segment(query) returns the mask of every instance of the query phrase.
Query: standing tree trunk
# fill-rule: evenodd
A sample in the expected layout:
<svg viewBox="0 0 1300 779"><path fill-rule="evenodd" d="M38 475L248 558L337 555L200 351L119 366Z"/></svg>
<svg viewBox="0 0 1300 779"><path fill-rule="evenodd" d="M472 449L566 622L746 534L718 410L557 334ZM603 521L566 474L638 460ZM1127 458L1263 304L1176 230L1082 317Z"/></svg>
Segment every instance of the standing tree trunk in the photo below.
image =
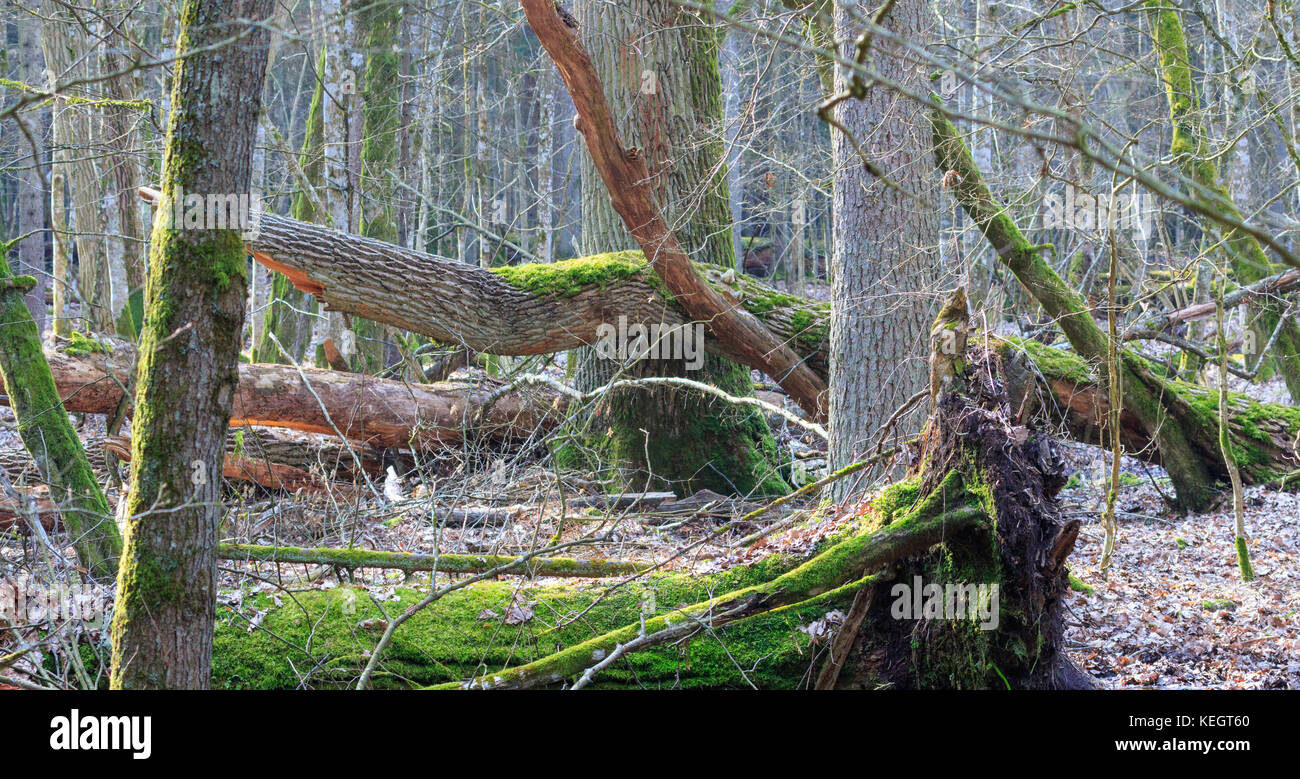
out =
<svg viewBox="0 0 1300 779"><path fill-rule="evenodd" d="M128 515L113 623L112 688L205 688L209 686L216 589L216 533L220 517L220 480L226 435L235 386L246 299L246 257L239 232L233 229L190 230L157 218L153 234L139 362L132 447L133 472L127 503ZM248 193L256 121L259 114L269 35L259 23L271 15L272 0L233 0L222 4L188 0L181 6L178 56L163 171L163 194L227 195Z"/></svg>
<svg viewBox="0 0 1300 779"><path fill-rule="evenodd" d="M1222 182L1195 85L1180 11L1162 2L1148 1L1153 35L1168 104L1172 131L1170 151L1184 173L1197 187L1188 194L1206 205L1239 220L1243 217L1229 190ZM1245 285L1271 275L1276 269L1257 239L1243 232L1233 230L1227 232L1218 243L1231 265L1236 282ZM1273 357L1293 399L1300 402L1300 323L1291 315L1281 322ZM1282 312L1277 302L1259 306L1257 321L1254 326L1255 342L1261 349L1278 325ZM1250 363L1271 357L1247 349L1246 357ZM1212 221L1202 220L1203 230L1214 230Z"/></svg>
<svg viewBox="0 0 1300 779"><path fill-rule="evenodd" d="M660 206L691 259L723 268L734 267L734 252L730 224L727 168L720 139L722 112L717 30L712 24L667 0L639 0L615 4L586 0L576 6L582 39L600 78L626 148L637 147L650 168ZM724 493L779 493L789 489L777 471L776 446L762 414L679 389L622 390L607 397L607 417L590 431L600 440L611 430L609 453L626 470L630 486L638 489L664 483L678 485L688 493L705 487ZM588 254L636 247L588 154L582 156L582 243ZM714 385L733 395L751 395L753 390L748 368L708 354L701 369L689 371L682 360L643 360L620 373L624 377L677 375ZM584 391L596 388L613 376L617 366L585 350L577 382Z"/></svg>
<svg viewBox="0 0 1300 779"><path fill-rule="evenodd" d="M96 158L84 152L84 148L95 148L98 123L92 121L91 108L76 104L75 98L86 97L84 84L55 99L54 136L63 145L52 148L54 173L64 175L70 197L71 221L66 250L76 249L77 265L76 283L81 303L80 317L87 328L111 332L119 309L115 310L110 279L105 258L103 236L105 232L100 168ZM47 69L57 82L87 79L94 60L88 57L85 30L69 9L51 0L46 0L41 10L48 21L42 25L42 44ZM54 280L57 285L72 283L70 276Z"/></svg>
<svg viewBox="0 0 1300 779"><path fill-rule="evenodd" d="M298 288L284 275L277 273L272 278L261 337L254 342L253 358L255 362L280 363L300 362L304 359L311 339L313 319L317 314L318 305L314 296ZM323 179L324 157L324 78L326 51L322 48L315 74L315 87L308 111L299 162L306 183L320 192ZM319 223L327 220L328 215L317 211L317 199L309 197L305 187L300 186L292 198L290 209L293 217L302 221Z"/></svg>
<svg viewBox="0 0 1300 779"><path fill-rule="evenodd" d="M844 130L832 129L834 163L831 339L830 468L839 469L861 458L873 444L879 428L892 413L927 384L924 345L933 310L932 299L940 279L940 260L935 244L938 227L933 195L929 122L921 106L878 84L868 89L865 98L842 100L833 115ZM877 38L872 45L870 66L906 89L923 91L928 82L922 65L900 48ZM899 0L882 23L897 36L913 44L924 45L934 20L928 0ZM834 11L835 37L849 58L864 27L863 9L838 1ZM922 418L915 413L896 428L901 435L915 434ZM834 494L842 500L854 492L854 481L840 481ZM889 182L868 171L852 139ZM844 73L836 75L836 94L850 87Z"/></svg>
<svg viewBox="0 0 1300 779"><path fill-rule="evenodd" d="M103 140L110 151L105 160L108 191L106 215L109 219L106 261L110 276L116 316L114 323L115 331L130 338L136 338L138 323L131 311L131 301L143 294L147 232L136 190L143 183L140 165L135 155L139 153L140 141L136 126L139 110L128 103L143 94L142 76L138 70L109 76L126 69L127 61L124 55L129 49L128 35L131 31L131 14L119 12L110 18L111 24L107 25L108 44L98 46L102 71L106 76L105 86L107 97L114 101L101 108Z"/></svg>
<svg viewBox="0 0 1300 779"><path fill-rule="evenodd" d="M44 330L46 318L45 295L49 279L45 271L44 190L39 157L43 152L40 143L41 133L39 127L32 133L38 144L33 148L24 137L21 141L23 152L19 157L30 160L20 166L21 172L18 177L18 236L25 236L18 244L18 274L34 276L38 283L25 295L25 302L39 332ZM36 20L23 19L18 26L18 55L27 83L43 83L41 60L39 27Z"/></svg>

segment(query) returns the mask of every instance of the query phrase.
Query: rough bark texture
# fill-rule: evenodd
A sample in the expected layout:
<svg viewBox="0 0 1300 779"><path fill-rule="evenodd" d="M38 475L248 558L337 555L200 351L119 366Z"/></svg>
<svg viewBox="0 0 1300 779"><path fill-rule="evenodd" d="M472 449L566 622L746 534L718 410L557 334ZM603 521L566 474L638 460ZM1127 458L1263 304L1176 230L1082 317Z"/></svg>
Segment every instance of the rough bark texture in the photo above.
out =
<svg viewBox="0 0 1300 779"><path fill-rule="evenodd" d="M216 591L216 530L220 515L219 478L235 386L246 299L245 251L237 231L228 229L189 230L156 219L146 290L146 309L138 371L133 444L134 467L128 499L125 541L112 627L113 650L110 683L113 688L208 688ZM237 0L220 4L188 0L181 6L178 53L163 170L163 193L239 194L248 192L256 118L259 114L269 35L265 28L241 20L263 21L271 14L271 0Z"/></svg>
<svg viewBox="0 0 1300 779"><path fill-rule="evenodd" d="M1014 409L1021 420L1038 419L1051 424L1062 424L1073 439L1102 446L1101 434L1110 406L1107 392L1097 381L1090 365L1074 354L1027 339L996 339L991 342L1006 362L1006 375ZM1300 432L1300 410L1292 406L1255 401L1242 393L1229 393L1229 436L1243 480L1249 484L1272 483L1291 490L1299 486L1300 452L1297 448L1297 436ZM1162 382L1163 394L1161 401L1168 414L1166 424L1179 426L1191 447L1192 456L1203 462L1211 474L1211 489L1229 477L1220 446L1217 420L1220 407L1216 391L1175 379L1162 378L1170 369L1134 358L1143 371ZM1120 416L1121 438L1126 454L1164 466L1163 451L1133 408L1126 404Z"/></svg>
<svg viewBox="0 0 1300 779"><path fill-rule="evenodd" d="M936 213L919 200L934 203L933 174L927 163L931 142L924 108L877 84L863 98L840 101L833 117L852 135L872 164L892 182L892 187L868 171L852 140L841 129L832 129L834 166L833 207L832 294L830 404L832 417L829 459L833 469L861 459L874 444L878 428L903 403L926 386L925 343L940 279ZM899 48L879 40L873 44L871 65L886 77L912 90L923 89L926 76L923 66ZM908 42L923 45L935 20L929 0L899 0L884 21L884 26ZM868 8L837 1L834 12L835 38L850 58ZM909 436L917 432L922 418L914 412L898 428L898 435ZM842 500L855 482L843 481L835 488ZM836 92L849 87L844 73L836 73Z"/></svg>
<svg viewBox="0 0 1300 779"><path fill-rule="evenodd" d="M646 0L615 4L590 0L575 6L583 41L613 114L624 118L617 127L622 143L636 149L650 171L649 188L688 255L701 263L725 269L733 265L730 234L718 227L729 223L726 169L719 140L721 101L715 26L665 0ZM730 493L781 492L787 488L778 474L775 445L762 415L751 409L739 409L684 389L618 390L605 399L595 420L581 420L590 436L576 436L573 450L589 443L623 473L628 486L639 489L668 484L686 494L704 488ZM643 360L627 366L601 357L593 350L581 350L576 384L583 390L594 390L614 377L679 376L714 385L733 395L752 395L748 367L710 355L700 370L689 370L681 360ZM582 242L593 253L636 247L590 155L582 155Z"/></svg>

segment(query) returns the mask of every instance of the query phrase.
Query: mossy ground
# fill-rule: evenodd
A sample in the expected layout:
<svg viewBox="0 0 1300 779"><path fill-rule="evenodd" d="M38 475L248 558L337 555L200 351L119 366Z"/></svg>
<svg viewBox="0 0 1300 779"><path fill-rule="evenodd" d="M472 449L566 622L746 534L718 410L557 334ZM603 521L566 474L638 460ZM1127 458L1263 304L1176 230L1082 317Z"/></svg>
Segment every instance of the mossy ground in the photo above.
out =
<svg viewBox="0 0 1300 779"><path fill-rule="evenodd" d="M663 574L616 588L564 586L521 587L514 581L483 582L451 593L413 617L397 631L376 679L377 686L403 687L452 682L527 662L637 620L641 614L659 614L779 575L798 561L774 556L751 566L703 577ZM379 636L383 614L362 589L340 588L283 595L278 607L264 594L244 602L244 613L269 609L259 629L250 632L247 619L226 608L219 612L214 646L213 681L214 688L294 688L303 683L298 672L311 671L306 687L342 686L354 681ZM815 670L816 652L799 628L846 604L844 592L740 621L715 632L704 631L687 642L632 655L598 677L597 687L648 687L773 688L797 686L810 668ZM505 625L504 618L512 602L532 601L533 617L520 625ZM382 608L392 618L421 597L414 589L398 589L399 601L385 601Z"/></svg>

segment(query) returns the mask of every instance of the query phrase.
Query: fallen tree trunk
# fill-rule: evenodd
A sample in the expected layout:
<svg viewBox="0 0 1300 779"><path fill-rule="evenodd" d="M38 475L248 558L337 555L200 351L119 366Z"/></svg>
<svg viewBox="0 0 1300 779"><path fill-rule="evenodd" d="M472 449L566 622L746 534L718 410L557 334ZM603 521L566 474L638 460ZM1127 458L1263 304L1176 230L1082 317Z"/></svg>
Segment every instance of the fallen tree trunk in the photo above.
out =
<svg viewBox="0 0 1300 779"><path fill-rule="evenodd" d="M327 438L268 428L243 428L229 432L227 437L224 476L230 479L254 482L270 488L293 489L284 485L306 486L311 489L328 485L330 489L344 489L353 482L384 478L385 459L378 448L359 443L340 442L336 437ZM110 478L110 470L104 454L109 450L122 461L130 461L129 440L126 436L94 436L83 440L83 447L95 475L101 482ZM40 478L35 463L25 448L0 449L0 466L12 480L28 480ZM302 480L303 476L311 478L310 484ZM315 476L318 471L324 478Z"/></svg>
<svg viewBox="0 0 1300 779"><path fill-rule="evenodd" d="M1101 434L1110 406L1107 393L1082 359L1075 354L1028 339L990 339L1006 363L1006 374L1013 407L1021 419L1038 418L1061 423L1074 439L1102 446ZM1240 393L1229 393L1229 431L1236 462L1246 484L1275 484L1293 489L1300 485L1300 426L1300 409L1286 405L1260 402ZM1218 391L1174 379L1160 378L1167 393L1161 400L1170 413L1167 423L1180 425L1198 457L1208 463L1224 463L1218 444ZM1126 454L1163 466L1161 450L1137 415L1126 407L1121 414L1121 437ZM1161 367L1148 363L1144 369L1157 376Z"/></svg>
<svg viewBox="0 0 1300 779"><path fill-rule="evenodd" d="M597 344L600 326L624 318L631 324L676 326L693 320L646 263L642 252L622 252L584 257L561 262L486 269L276 215L261 214L256 234L246 241L256 261L285 275L295 286L316 296L330 310L353 314L484 353L503 355L547 354ZM792 348L805 365L824 381L828 371L829 305L785 294L743 275L695 266L713 288L758 319L780 341ZM740 352L709 335L705 347L713 353L762 369ZM152 190L141 188L142 198L153 200Z"/></svg>
<svg viewBox="0 0 1300 779"><path fill-rule="evenodd" d="M221 544L219 551L220 559L236 561L256 561L286 563L326 564L346 569L369 568L395 569L410 573L418 571L436 571L440 573L476 573L509 566L509 573L530 576L596 578L636 575L650 569L653 564L630 561L595 559L510 557L497 555L431 554L404 553L361 549L311 548L241 544Z"/></svg>
<svg viewBox="0 0 1300 779"><path fill-rule="evenodd" d="M542 389L517 393L495 400L484 416L480 413L493 388L458 382L420 385L311 368L266 364L241 364L231 426L268 426L344 437L378 447L419 448L455 444L471 432L492 439L519 438L561 422L565 401ZM111 351L48 352L48 358L58 392L69 412L111 414L122 401L124 388L134 362L134 348L128 344L114 341Z"/></svg>

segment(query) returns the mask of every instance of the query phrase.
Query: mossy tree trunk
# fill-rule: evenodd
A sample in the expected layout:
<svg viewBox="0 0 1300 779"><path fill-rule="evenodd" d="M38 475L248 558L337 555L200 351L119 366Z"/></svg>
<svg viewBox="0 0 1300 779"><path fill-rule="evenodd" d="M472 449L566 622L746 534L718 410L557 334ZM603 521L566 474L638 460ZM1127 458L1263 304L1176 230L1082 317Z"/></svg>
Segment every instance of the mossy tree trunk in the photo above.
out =
<svg viewBox="0 0 1300 779"><path fill-rule="evenodd" d="M1243 218L1220 174L1216 154L1207 131L1205 114L1198 99L1180 10L1160 0L1151 0L1147 3L1162 80L1164 84L1172 128L1170 151L1185 176L1196 185L1188 194L1205 205L1239 220ZM1272 274L1277 270L1255 237L1232 229L1217 244L1228 260L1238 283L1249 284ZM1300 325L1292 315L1281 324L1272 355L1246 354L1248 360L1273 359L1293 399L1300 400ZM1258 317L1254 325L1255 341L1261 348L1279 325L1281 310L1278 303L1267 303L1258 308ZM1208 230L1215 226L1206 219L1204 226Z"/></svg>
<svg viewBox="0 0 1300 779"><path fill-rule="evenodd" d="M0 371L3 375L8 402L13 407L19 433L52 497L61 510L81 564L94 579L109 579L115 575L122 543L111 511L62 404L49 366L42 351L41 335L24 302L24 293L36 286L36 279L30 276L13 277L5 257L10 245L0 245Z"/></svg>
<svg viewBox="0 0 1300 779"><path fill-rule="evenodd" d="M246 300L246 256L240 234L232 229L190 230L161 218L155 221L146 289L146 309L139 359L132 446L133 471L127 503L128 517L113 620L111 684L113 688L205 688L209 685L216 588L216 532L220 516L220 488L225 439L235 387ZM163 196L179 192L222 196L249 192L256 119L259 113L269 38L264 22L271 14L272 0L234 0L222 4L188 0L181 7L175 72L163 170Z"/></svg>
<svg viewBox="0 0 1300 779"><path fill-rule="evenodd" d="M712 21L665 0L639 0L617 3L583 0L575 6L582 41L595 66L626 148L636 147L651 169L659 205L688 255L697 262L726 269L734 265L730 218L727 169L720 136L722 113L717 27ZM723 493L782 493L789 488L779 473L776 446L763 416L752 408L738 408L684 389L665 388L650 390L620 390L605 398L598 416L585 426L587 441L600 457L610 457L634 490L667 485L686 494L705 487ZM690 370L686 360L643 360L625 368L586 349L579 354L578 389L593 390L613 377L680 376L714 385L733 395L753 395L749 367L709 354L699 370ZM582 245L592 253L636 248L588 154L582 154ZM619 311L611 310L610 323L615 325Z"/></svg>

